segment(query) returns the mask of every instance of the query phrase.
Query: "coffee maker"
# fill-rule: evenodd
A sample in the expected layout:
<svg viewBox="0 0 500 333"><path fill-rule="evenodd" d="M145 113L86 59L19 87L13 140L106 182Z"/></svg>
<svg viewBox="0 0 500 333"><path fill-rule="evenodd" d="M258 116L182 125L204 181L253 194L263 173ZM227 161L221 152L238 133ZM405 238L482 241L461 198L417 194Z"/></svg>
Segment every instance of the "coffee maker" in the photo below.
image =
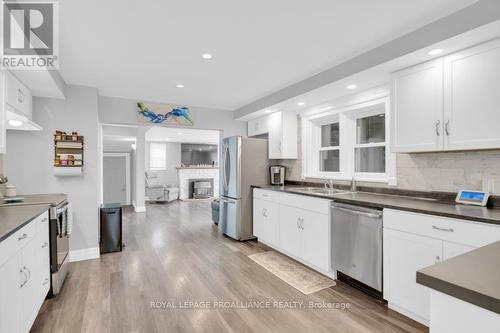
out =
<svg viewBox="0 0 500 333"><path fill-rule="evenodd" d="M273 185L284 185L285 179L285 167L280 165L272 165L274 166L270 166L270 183Z"/></svg>

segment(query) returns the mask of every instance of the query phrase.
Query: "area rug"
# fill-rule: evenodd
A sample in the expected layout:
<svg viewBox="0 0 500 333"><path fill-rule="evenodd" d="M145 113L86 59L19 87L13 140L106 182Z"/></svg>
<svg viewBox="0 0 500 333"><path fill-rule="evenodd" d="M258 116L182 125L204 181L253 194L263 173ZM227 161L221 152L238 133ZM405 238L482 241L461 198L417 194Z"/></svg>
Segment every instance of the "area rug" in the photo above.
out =
<svg viewBox="0 0 500 333"><path fill-rule="evenodd" d="M308 295L326 288L333 287L336 283L332 280L320 274L315 272L296 262L274 251L270 251L249 255L248 257L255 262L279 278L304 294Z"/></svg>

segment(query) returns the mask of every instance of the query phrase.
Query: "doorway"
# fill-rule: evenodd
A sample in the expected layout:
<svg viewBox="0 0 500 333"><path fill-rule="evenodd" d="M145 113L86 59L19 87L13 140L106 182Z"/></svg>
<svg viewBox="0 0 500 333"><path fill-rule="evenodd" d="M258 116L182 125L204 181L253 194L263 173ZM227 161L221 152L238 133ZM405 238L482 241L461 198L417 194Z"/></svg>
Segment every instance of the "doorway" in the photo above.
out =
<svg viewBox="0 0 500 333"><path fill-rule="evenodd" d="M103 203L119 203L123 205L130 205L130 153L103 153Z"/></svg>

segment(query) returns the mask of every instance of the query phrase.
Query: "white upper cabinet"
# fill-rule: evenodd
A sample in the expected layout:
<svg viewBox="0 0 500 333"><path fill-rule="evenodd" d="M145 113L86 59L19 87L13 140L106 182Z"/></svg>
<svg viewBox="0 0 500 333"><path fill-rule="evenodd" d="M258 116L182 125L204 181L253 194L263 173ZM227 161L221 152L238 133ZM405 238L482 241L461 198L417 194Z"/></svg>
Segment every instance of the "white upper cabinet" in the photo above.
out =
<svg viewBox="0 0 500 333"><path fill-rule="evenodd" d="M268 157L271 159L297 159L297 115L292 112L284 112L280 111L261 118L255 119L248 122L248 136L253 136L265 134L267 133L269 146L268 151Z"/></svg>
<svg viewBox="0 0 500 333"><path fill-rule="evenodd" d="M500 132L497 127L500 122L500 40L496 40L394 73L391 80L391 114L392 152L446 151L500 148Z"/></svg>
<svg viewBox="0 0 500 333"><path fill-rule="evenodd" d="M5 72L5 104L9 111L20 113L30 119L32 118L32 95L29 89L13 75L9 72Z"/></svg>
<svg viewBox="0 0 500 333"><path fill-rule="evenodd" d="M500 40L495 40L451 55L444 58L444 106L445 135L444 150L484 149L500 147Z"/></svg>
<svg viewBox="0 0 500 333"><path fill-rule="evenodd" d="M394 73L391 80L391 120L392 152L438 151L443 149L443 124L442 120L443 110L443 59L437 60L422 64Z"/></svg>

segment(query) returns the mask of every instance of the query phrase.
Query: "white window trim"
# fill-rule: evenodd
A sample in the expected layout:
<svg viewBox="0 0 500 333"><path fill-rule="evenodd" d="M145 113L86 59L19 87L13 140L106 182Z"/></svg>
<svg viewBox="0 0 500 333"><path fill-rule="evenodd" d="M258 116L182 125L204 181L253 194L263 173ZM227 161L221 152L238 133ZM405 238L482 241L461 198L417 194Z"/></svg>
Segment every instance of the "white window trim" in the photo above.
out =
<svg viewBox="0 0 500 333"><path fill-rule="evenodd" d="M167 170L167 158L168 158L166 154L166 143L160 142L150 142L149 147L149 170L154 171L163 171ZM164 158L163 165L164 166L153 167L152 162L153 155L152 153L153 147L158 145L163 147Z"/></svg>
<svg viewBox="0 0 500 333"><path fill-rule="evenodd" d="M358 181L377 182L387 183L390 185L397 185L396 174L396 155L390 151L390 146L389 142L390 138L390 102L387 94L382 97L379 94L378 98L319 113L303 116L302 121L302 178L316 178L342 180L349 180L353 178ZM332 123L336 122L336 118L339 122L340 134L340 172L323 172L319 171L319 157L318 151L320 147L320 137L318 137L318 125ZM380 114L380 107L385 108L386 134L386 141L382 143L356 144L356 119L366 117L372 115ZM364 173L355 172L355 164L354 147L368 147L371 146L386 146L386 173ZM314 156L318 156L315 163Z"/></svg>

